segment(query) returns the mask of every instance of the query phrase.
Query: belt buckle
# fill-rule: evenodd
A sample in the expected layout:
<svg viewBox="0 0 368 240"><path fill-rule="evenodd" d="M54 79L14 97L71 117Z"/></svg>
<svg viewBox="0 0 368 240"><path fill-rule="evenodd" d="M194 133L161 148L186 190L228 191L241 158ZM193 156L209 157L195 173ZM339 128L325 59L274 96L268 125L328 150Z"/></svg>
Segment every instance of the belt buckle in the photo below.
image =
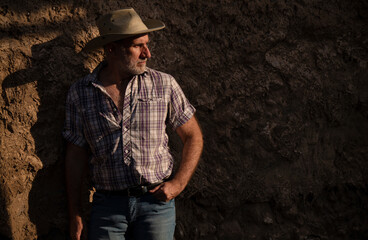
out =
<svg viewBox="0 0 368 240"><path fill-rule="evenodd" d="M127 189L127 193L128 197L139 197L143 195L148 192L148 190L146 186L135 186L137 187L129 188Z"/></svg>

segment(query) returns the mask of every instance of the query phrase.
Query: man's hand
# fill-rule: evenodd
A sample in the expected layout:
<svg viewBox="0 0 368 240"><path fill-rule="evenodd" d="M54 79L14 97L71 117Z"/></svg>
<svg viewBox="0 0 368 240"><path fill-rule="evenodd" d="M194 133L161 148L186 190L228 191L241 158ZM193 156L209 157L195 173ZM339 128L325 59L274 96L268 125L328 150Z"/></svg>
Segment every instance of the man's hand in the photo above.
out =
<svg viewBox="0 0 368 240"><path fill-rule="evenodd" d="M84 228L84 225L81 217L79 216L75 216L70 219L70 236L72 240L86 240L87 238L86 228Z"/></svg>
<svg viewBox="0 0 368 240"><path fill-rule="evenodd" d="M183 191L185 186L184 187L177 183L172 180L171 181L165 182L157 186L153 189L149 191L152 195L158 199L158 200L167 202L173 199L177 196Z"/></svg>

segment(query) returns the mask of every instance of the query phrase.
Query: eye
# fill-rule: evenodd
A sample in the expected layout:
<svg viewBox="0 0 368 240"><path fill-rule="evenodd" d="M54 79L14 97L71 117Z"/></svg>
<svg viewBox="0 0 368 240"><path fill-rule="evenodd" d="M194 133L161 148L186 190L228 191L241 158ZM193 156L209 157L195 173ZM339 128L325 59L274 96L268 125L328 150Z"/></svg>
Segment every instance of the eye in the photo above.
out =
<svg viewBox="0 0 368 240"><path fill-rule="evenodd" d="M135 48L142 48L144 46L141 44L137 44L132 46Z"/></svg>
<svg viewBox="0 0 368 240"><path fill-rule="evenodd" d="M142 43L138 44L133 44L132 47L136 49L140 49L149 48L148 44Z"/></svg>

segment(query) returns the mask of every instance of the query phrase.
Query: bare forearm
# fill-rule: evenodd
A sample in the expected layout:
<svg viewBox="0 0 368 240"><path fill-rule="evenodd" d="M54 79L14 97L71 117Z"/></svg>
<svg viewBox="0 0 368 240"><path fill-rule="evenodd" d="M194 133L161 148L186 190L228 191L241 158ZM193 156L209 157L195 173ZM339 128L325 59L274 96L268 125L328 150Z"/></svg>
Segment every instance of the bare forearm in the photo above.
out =
<svg viewBox="0 0 368 240"><path fill-rule="evenodd" d="M71 144L68 145L65 164L66 174L66 186L68 198L68 203L69 213L71 217L78 215L80 215L79 211L81 203L81 193L82 179L86 169L88 157L86 150Z"/></svg>
<svg viewBox="0 0 368 240"><path fill-rule="evenodd" d="M185 188L193 174L197 166L202 152L203 146L203 139L201 131L197 121L195 117L192 117L188 122L180 127L176 130L184 145L183 147L182 158L179 168L172 181L180 186L181 192Z"/></svg>
<svg viewBox="0 0 368 240"><path fill-rule="evenodd" d="M203 144L202 136L203 135L199 134L198 135L186 138L184 143L182 155L182 159L178 170L173 179L173 181L178 183L182 189L184 189L190 180L197 166L202 152Z"/></svg>

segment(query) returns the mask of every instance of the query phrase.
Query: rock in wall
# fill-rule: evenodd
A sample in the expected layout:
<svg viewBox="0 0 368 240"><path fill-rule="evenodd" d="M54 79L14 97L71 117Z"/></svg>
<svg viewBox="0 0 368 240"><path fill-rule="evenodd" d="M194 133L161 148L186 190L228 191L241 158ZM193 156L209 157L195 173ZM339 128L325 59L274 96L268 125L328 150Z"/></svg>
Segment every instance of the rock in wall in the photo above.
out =
<svg viewBox="0 0 368 240"><path fill-rule="evenodd" d="M0 239L65 239L67 235L67 217L64 178L64 144L61 134L63 125L65 96L70 85L95 67L103 58L102 52L80 53L81 47L98 33L94 23L97 17L112 10L132 6L144 18L161 19L167 26L164 30L151 34L152 58L148 66L170 73L175 77L194 106L204 134L205 146L201 162L190 184L177 200L177 218L176 239L368 239L368 162L368 73L367 69L368 53L367 3L362 0L353 1L291 0L238 1L220 0L152 1L42 0L38 1L6 0L0 3L0 78L2 93L1 97L0 140ZM180 141L172 134L172 151L180 160ZM85 207L88 217L88 203Z"/></svg>

